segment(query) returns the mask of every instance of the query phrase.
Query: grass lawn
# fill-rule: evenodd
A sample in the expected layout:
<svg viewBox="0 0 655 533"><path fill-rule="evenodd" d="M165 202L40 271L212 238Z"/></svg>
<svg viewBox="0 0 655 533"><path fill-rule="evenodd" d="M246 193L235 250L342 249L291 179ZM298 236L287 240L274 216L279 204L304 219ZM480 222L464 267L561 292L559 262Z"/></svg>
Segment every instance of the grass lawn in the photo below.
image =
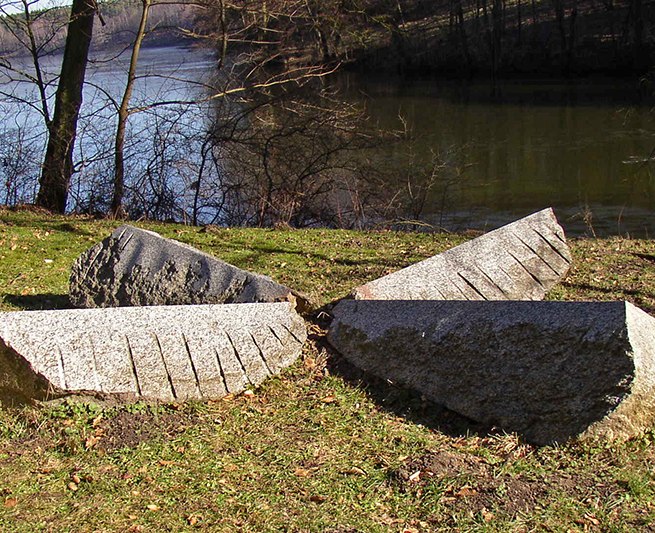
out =
<svg viewBox="0 0 655 533"><path fill-rule="evenodd" d="M571 443L556 447L533 447L495 429L480 427L415 395L359 373L328 348L320 312L309 322L310 339L300 360L281 375L246 394L217 401L179 405L102 405L72 401L0 409L0 529L4 531L281 531L379 532L469 531L655 531L655 431L625 443ZM178 225L136 224L190 244L238 266L264 274L310 295L320 307L344 296L357 285L459 244L471 236L460 235L316 230L204 229ZM110 233L119 223L0 209L0 311L67 307L67 284L70 265L80 253ZM549 297L564 300L628 300L655 315L655 242L615 238L603 240L571 239L574 267L564 282Z"/></svg>

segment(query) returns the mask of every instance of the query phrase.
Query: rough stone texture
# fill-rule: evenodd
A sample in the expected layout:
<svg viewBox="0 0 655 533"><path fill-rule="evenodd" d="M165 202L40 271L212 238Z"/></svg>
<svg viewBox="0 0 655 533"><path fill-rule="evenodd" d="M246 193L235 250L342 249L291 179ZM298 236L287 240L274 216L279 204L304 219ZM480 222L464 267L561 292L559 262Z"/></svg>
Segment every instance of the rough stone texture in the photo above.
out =
<svg viewBox="0 0 655 533"><path fill-rule="evenodd" d="M121 226L107 238L81 255L73 265L70 280L69 297L74 306L87 308L125 306L213 304L234 303L274 302L295 299L290 289L275 282L269 278L239 269L185 244L162 237L156 233L129 226ZM307 303L302 301L300 307Z"/></svg>
<svg viewBox="0 0 655 533"><path fill-rule="evenodd" d="M558 224L553 211L549 208L524 218L421 262L363 285L354 291L355 299L374 300L541 300L550 289L566 275L572 261L562 228Z"/></svg>
<svg viewBox="0 0 655 533"><path fill-rule="evenodd" d="M655 319L627 302L552 302L366 301L344 300L334 310L335 317L328 336L330 343L357 366L378 376L418 390L432 400L474 420L520 433L529 441L539 444L567 441L570 437L596 435L612 438L625 438L651 426L655 417Z"/></svg>
<svg viewBox="0 0 655 533"><path fill-rule="evenodd" d="M2 313L0 317L0 391L5 396L40 399L69 392L80 392L113 395L130 400L140 398L165 401L181 401L191 399L212 399L243 391L248 385L257 385L269 376L278 373L297 359L306 338L305 323L289 302L259 304L143 307Z"/></svg>

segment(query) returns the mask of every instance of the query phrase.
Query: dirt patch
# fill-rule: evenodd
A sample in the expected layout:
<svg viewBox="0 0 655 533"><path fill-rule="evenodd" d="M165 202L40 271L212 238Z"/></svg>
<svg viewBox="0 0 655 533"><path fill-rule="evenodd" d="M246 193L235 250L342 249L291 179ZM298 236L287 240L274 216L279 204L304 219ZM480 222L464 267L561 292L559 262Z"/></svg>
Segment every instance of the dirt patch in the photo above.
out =
<svg viewBox="0 0 655 533"><path fill-rule="evenodd" d="M181 412L157 414L147 413L132 413L125 411L119 411L115 417L104 420L99 424L97 430L98 440L97 447L105 451L111 451L122 448L133 448L144 442L159 438L169 438L184 431L200 421L197 415Z"/></svg>
<svg viewBox="0 0 655 533"><path fill-rule="evenodd" d="M527 479L519 475L499 474L480 456L447 450L431 451L423 456L408 459L402 466L392 473L392 477L407 490L421 490L425 484L442 480L447 486L440 503L458 509L464 509L473 513L484 513L491 509L513 516L521 512L530 512L548 492L543 483Z"/></svg>
<svg viewBox="0 0 655 533"><path fill-rule="evenodd" d="M419 457L407 460L395 473L395 477L402 483L412 482L421 477L455 478L459 476L485 476L489 475L488 468L485 464L473 457L448 451L435 451Z"/></svg>
<svg viewBox="0 0 655 533"><path fill-rule="evenodd" d="M408 458L401 466L389 473L391 482L400 485L403 491L421 493L431 484L440 484L441 496L439 502L455 512L462 511L480 515L486 520L499 513L513 518L522 513L531 513L539 506L546 506L554 497L569 497L575 501L594 500L609 502L619 501L626 489L614 480L605 480L593 475L586 476L563 472L552 472L542 478L535 478L534 473L510 473L508 468L514 460L522 455L521 447L507 454L501 454L490 458L454 448L440 450L432 450L424 454Z"/></svg>

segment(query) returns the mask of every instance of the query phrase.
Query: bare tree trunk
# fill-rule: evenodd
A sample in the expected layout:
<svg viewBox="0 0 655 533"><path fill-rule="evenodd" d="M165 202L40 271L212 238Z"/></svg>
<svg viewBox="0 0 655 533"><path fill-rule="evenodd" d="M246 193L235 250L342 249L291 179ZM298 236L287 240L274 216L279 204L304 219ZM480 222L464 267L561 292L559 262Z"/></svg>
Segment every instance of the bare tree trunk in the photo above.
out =
<svg viewBox="0 0 655 533"><path fill-rule="evenodd" d="M94 17L96 6L95 0L73 0L60 78L56 96L54 116L48 129L49 136L45 159L44 160L36 204L52 211L61 213L65 212L73 166L72 156L80 107L82 103L82 94L89 49L92 37Z"/></svg>
<svg viewBox="0 0 655 533"><path fill-rule="evenodd" d="M517 37L518 45L520 46L522 42L522 19L521 0L517 0L517 33L518 31Z"/></svg>
<svg viewBox="0 0 655 533"><path fill-rule="evenodd" d="M46 92L46 85L44 80L40 62L39 49L34 32L32 14L30 10L30 5L27 0L23 0L25 23L25 27L29 40L29 51L35 71L36 83L39 94L42 113L45 121L46 127L50 127L51 121Z"/></svg>
<svg viewBox="0 0 655 533"><path fill-rule="evenodd" d="M645 64L643 53L643 26L644 28L643 19L642 0L633 0L633 22L634 20L633 29L633 55L634 67L637 69L641 69Z"/></svg>
<svg viewBox="0 0 655 533"><path fill-rule="evenodd" d="M465 26L463 13L462 0L458 0L458 9L457 13L458 21L458 25L460 37L460 40L466 63L467 74L470 75L472 68L471 59L471 55L469 50Z"/></svg>
<svg viewBox="0 0 655 533"><path fill-rule="evenodd" d="M228 40L227 25L225 7L223 0L218 0L219 17L220 29L220 35L219 60L217 68L219 71L223 66L227 56L228 44Z"/></svg>
<svg viewBox="0 0 655 533"><path fill-rule="evenodd" d="M115 151L114 158L115 162L113 195L110 210L110 215L115 218L120 218L124 216L123 205L122 205L124 194L124 149L126 130L128 119L130 114L129 105L133 90L140 51L141 46L146 33L146 28L152 0L142 0L142 10L139 28L133 45L132 50L127 79L126 86L118 113L118 120L115 138Z"/></svg>
<svg viewBox="0 0 655 533"><path fill-rule="evenodd" d="M192 219L192 226L198 226L198 220L199 202L203 177L209 153L212 149L212 144L213 140L209 134L203 142L201 149L201 163L198 172L198 178L194 185L195 190L193 202Z"/></svg>

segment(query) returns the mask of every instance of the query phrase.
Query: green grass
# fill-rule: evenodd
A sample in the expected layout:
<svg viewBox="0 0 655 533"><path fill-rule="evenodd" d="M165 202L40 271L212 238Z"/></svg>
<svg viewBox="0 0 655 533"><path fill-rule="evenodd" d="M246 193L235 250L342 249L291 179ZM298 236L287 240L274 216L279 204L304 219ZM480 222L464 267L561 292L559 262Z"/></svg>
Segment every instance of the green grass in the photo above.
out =
<svg viewBox="0 0 655 533"><path fill-rule="evenodd" d="M75 401L0 410L0 528L4 531L325 531L614 531L655 530L655 488L652 465L655 460L655 432L624 443L573 443L557 447L534 448L513 435L491 434L409 392L361 375L328 349L320 324L313 324L301 361L251 394L210 402L170 405L103 406ZM347 294L356 285L463 242L467 237L457 235L313 230L198 229L175 225L143 224L147 228L188 243L236 265L260 272L309 294L321 306ZM83 251L109 233L119 223L0 210L0 309L7 310L66 307L67 278L72 261ZM655 245L652 241L618 239L570 241L576 266L550 297L558 299L628 299L651 313L655 312Z"/></svg>

